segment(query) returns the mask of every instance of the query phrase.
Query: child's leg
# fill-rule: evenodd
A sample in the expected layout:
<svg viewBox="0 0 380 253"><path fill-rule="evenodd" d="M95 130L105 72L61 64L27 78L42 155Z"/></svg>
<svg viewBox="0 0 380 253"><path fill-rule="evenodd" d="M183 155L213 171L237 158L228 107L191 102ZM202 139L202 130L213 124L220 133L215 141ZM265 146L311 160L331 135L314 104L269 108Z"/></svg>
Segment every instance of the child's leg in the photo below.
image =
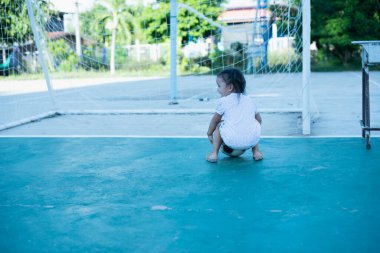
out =
<svg viewBox="0 0 380 253"><path fill-rule="evenodd" d="M257 144L252 148L253 158L254 160L258 161L263 159L263 156L259 149L259 144Z"/></svg>
<svg viewBox="0 0 380 253"><path fill-rule="evenodd" d="M216 162L218 157L218 153L222 143L222 140L219 129L219 124L218 126L215 130L213 134L213 143L212 141L213 146L212 150L208 157L205 159L210 162Z"/></svg>

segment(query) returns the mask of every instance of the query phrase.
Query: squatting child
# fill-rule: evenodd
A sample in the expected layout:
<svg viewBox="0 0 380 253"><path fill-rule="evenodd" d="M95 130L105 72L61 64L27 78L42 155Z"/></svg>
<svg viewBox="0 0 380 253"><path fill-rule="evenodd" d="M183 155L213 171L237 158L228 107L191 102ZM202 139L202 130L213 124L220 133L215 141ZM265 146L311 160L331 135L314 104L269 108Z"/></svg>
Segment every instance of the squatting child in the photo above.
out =
<svg viewBox="0 0 380 253"><path fill-rule="evenodd" d="M231 68L221 71L217 76L216 81L218 86L217 91L221 96L215 110L215 113L211 120L207 133L209 139L212 144L212 151L205 159L210 162L217 162L219 150L222 144L234 150L243 150L252 149L253 159L258 161L264 158L259 149L259 143L261 131L261 125L262 119L253 100L249 97L245 95L246 81L242 72L237 69Z"/></svg>

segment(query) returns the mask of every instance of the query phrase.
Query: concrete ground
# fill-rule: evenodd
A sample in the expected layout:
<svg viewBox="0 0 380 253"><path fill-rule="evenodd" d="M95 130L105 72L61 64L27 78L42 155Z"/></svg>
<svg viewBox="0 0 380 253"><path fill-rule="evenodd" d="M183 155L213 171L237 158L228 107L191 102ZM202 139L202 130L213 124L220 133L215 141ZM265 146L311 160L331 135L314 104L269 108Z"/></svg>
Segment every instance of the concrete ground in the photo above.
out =
<svg viewBox="0 0 380 253"><path fill-rule="evenodd" d="M279 75L269 82L261 78L248 77L248 94L255 99L263 116L263 136L286 136L282 138L265 138L260 142L265 159L260 162L254 162L249 151L234 160L221 155L217 164L207 163L204 158L210 148L209 140L194 138L0 138L0 170L3 176L0 182L0 249L4 252L90 252L234 252L376 252L378 248L380 222L378 184L380 176L378 171L380 138L373 138L373 148L368 153L361 138L286 138L290 136L302 136L299 98L299 74L287 80ZM218 96L213 76L179 78L178 105L168 105L169 87L168 79L136 80L59 80L54 82L56 109L66 115L48 118L1 131L0 136L117 136L204 136ZM312 73L311 85L312 136L360 136L361 96L361 77L359 72L339 73ZM52 110L51 102L43 88L43 81L0 81L0 124ZM373 125L380 124L380 71L370 74L371 86L371 113ZM112 110L113 114L100 115L104 110Z"/></svg>
<svg viewBox="0 0 380 253"><path fill-rule="evenodd" d="M369 152L364 148L359 138L267 138L262 140L266 158L259 162L254 162L249 151L241 157L232 159L221 155L217 164L206 163L204 156L210 146L207 139L189 138L0 138L0 170L2 174L0 182L0 252L56 253L67 252L132 252L136 253L159 252L191 253L208 252L285 252L379 252L380 207L379 180L380 149L374 148ZM374 146L380 147L380 138L374 138Z"/></svg>
<svg viewBox="0 0 380 253"><path fill-rule="evenodd" d="M218 96L214 76L193 76L178 78L177 105L169 105L170 97L170 79L135 79L117 78L101 79L53 80L57 109L66 115L46 119L1 131L0 136L61 135L127 135L150 136L205 136ZM311 136L361 136L359 121L361 117L361 72L312 73L310 86ZM274 74L268 78L247 76L247 94L256 100L263 117L263 136L295 136L302 135L302 122L299 110L302 106L301 99L301 74L290 75ZM44 81L6 81L0 81L0 92L1 111L0 124L7 122L3 115L8 115L11 121L51 110L51 102L44 88ZM371 121L373 126L380 125L380 72L370 72L371 98ZM104 110L113 110L113 114L101 115ZM78 111L91 112L84 115L78 115ZM373 136L379 136L378 132L372 132ZM92 114L96 110L99 114Z"/></svg>

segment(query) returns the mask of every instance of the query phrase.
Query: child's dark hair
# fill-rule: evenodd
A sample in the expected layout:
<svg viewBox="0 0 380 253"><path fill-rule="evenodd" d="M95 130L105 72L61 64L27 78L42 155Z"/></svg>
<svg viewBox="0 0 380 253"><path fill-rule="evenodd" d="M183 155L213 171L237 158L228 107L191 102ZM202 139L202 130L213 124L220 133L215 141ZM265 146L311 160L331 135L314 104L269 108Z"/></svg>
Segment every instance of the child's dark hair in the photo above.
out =
<svg viewBox="0 0 380 253"><path fill-rule="evenodd" d="M236 93L245 93L246 81L243 74L240 70L234 68L230 68L228 69L223 70L216 76L222 78L227 85L233 85L234 89Z"/></svg>

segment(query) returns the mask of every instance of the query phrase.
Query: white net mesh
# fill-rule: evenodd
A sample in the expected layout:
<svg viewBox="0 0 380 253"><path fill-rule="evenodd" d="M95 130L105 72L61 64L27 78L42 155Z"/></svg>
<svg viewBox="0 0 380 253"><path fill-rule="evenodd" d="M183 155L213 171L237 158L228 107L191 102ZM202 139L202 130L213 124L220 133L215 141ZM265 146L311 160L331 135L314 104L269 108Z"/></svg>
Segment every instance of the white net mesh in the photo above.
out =
<svg viewBox="0 0 380 253"><path fill-rule="evenodd" d="M177 78L176 95L180 105L169 106L171 90L170 81L170 1L135 1L113 0L93 1L88 6L88 1L66 1L66 9L59 8L59 1L44 1L30 0L36 22L42 53L37 50L35 37L32 32L25 2L1 0L0 28L1 58L1 104L0 124L4 128L7 124L27 118L34 119L35 115L57 112L61 114L110 114L141 113L212 112L216 97L215 75L224 68L233 67L243 70L247 80L247 93L255 98L261 111L280 112L299 111L301 100L302 43L301 38L302 15L299 1L235 1L196 0L178 1ZM43 53L53 91L49 94L38 55ZM21 33L11 31L19 31L22 24L25 31Z"/></svg>

